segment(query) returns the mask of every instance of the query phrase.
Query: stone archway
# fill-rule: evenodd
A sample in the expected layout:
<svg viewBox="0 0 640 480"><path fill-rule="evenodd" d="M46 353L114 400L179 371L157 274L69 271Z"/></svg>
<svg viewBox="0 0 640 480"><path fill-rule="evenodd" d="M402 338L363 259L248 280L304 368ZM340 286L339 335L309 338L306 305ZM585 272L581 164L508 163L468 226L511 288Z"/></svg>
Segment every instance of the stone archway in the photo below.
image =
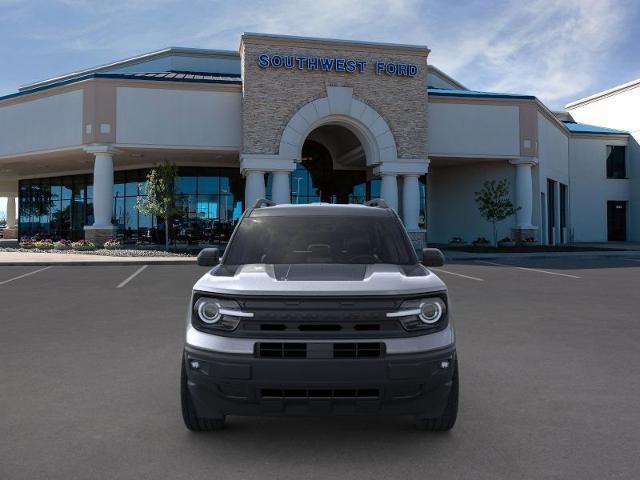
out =
<svg viewBox="0 0 640 480"><path fill-rule="evenodd" d="M306 104L293 115L284 129L281 138L278 155L281 159L300 161L304 142L312 131L323 125L338 125L349 129L359 140L364 150L367 165L372 166L387 162L396 162L398 157L396 143L390 128L382 116L366 104L354 98L352 88L347 87L327 86L327 97L317 99Z"/></svg>

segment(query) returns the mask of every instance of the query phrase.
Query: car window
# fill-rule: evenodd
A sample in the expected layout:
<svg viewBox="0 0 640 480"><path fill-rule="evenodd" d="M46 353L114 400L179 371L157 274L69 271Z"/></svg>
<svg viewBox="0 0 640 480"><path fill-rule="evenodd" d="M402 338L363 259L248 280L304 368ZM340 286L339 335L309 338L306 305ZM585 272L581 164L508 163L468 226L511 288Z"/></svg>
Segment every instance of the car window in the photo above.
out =
<svg viewBox="0 0 640 480"><path fill-rule="evenodd" d="M336 264L367 264L382 263L407 265L418 263L415 253L398 219L394 217L320 216L305 217L301 216L280 217L276 216L248 217L242 220L224 258L224 263L229 265L250 264L300 264L313 263Z"/></svg>

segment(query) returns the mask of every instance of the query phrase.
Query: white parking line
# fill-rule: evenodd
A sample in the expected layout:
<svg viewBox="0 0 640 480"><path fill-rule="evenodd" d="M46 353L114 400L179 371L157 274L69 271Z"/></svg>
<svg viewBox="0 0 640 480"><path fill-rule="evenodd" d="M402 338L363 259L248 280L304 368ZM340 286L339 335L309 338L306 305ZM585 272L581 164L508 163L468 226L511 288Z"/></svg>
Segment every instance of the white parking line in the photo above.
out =
<svg viewBox="0 0 640 480"><path fill-rule="evenodd" d="M548 274L578 279L582 278L575 275L553 272L545 270L522 267L511 265L492 262L486 261L476 260L477 263L481 263L490 265L506 267L523 270L525 271L529 271Z"/></svg>
<svg viewBox="0 0 640 480"><path fill-rule="evenodd" d="M479 281L483 282L485 280L483 279L466 275L436 268L431 268L431 267L428 269L441 273L443 273L464 278L472 280Z"/></svg>
<svg viewBox="0 0 640 480"><path fill-rule="evenodd" d="M126 285L144 270L149 266L147 265L143 265L131 275L121 282L116 288L120 289Z"/></svg>
<svg viewBox="0 0 640 480"><path fill-rule="evenodd" d="M0 286L14 281L35 274L49 269L53 267L49 266L48 266L22 275L0 282Z"/></svg>

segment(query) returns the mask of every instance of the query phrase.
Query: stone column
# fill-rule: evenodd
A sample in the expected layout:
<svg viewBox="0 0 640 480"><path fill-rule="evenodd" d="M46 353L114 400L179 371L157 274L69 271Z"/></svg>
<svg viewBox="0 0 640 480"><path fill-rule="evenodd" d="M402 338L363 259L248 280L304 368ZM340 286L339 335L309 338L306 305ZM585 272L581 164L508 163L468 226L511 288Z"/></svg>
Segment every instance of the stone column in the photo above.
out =
<svg viewBox="0 0 640 480"><path fill-rule="evenodd" d="M397 211L398 209L398 194L397 175L394 173L381 173L381 187L380 194L382 199L384 199L389 207Z"/></svg>
<svg viewBox="0 0 640 480"><path fill-rule="evenodd" d="M515 206L520 209L516 212L516 225L513 230L514 240L520 240L529 237L535 238L537 227L533 225L532 219L533 213L533 182L532 167L538 163L537 159L533 157L522 157L509 162L516 167L515 198L516 198Z"/></svg>
<svg viewBox="0 0 640 480"><path fill-rule="evenodd" d="M92 145L85 148L85 151L94 155L93 196L94 224L89 226L85 226L85 239L93 242L100 246L108 239L114 236L115 229L112 224L113 210L113 185L114 181L113 156L116 152L110 145Z"/></svg>
<svg viewBox="0 0 640 480"><path fill-rule="evenodd" d="M418 226L420 210L419 174L405 174L403 177L403 189L402 216L405 227L408 231L414 231L418 230Z"/></svg>
<svg viewBox="0 0 640 480"><path fill-rule="evenodd" d="M244 173L246 179L245 192L245 209L252 208L257 200L265 198L265 180L264 178L265 172L261 170L246 170Z"/></svg>
<svg viewBox="0 0 640 480"><path fill-rule="evenodd" d="M14 229L16 226L16 201L15 203L16 195L10 195L7 197L6 222L6 229Z"/></svg>
<svg viewBox="0 0 640 480"><path fill-rule="evenodd" d="M272 200L277 204L287 204L291 203L290 194L290 185L289 172L285 171L273 171L272 194Z"/></svg>

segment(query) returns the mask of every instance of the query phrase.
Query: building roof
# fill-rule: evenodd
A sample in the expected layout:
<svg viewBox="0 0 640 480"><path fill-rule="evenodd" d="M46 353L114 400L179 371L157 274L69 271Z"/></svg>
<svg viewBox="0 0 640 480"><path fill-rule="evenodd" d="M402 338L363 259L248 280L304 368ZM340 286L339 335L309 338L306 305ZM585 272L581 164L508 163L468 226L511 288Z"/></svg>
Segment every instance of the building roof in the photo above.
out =
<svg viewBox="0 0 640 480"><path fill-rule="evenodd" d="M470 90L447 89L433 88L428 88L429 95L442 96L472 97L487 98L503 98L524 99L533 100L537 97L530 95L517 94L507 93L489 92Z"/></svg>
<svg viewBox="0 0 640 480"><path fill-rule="evenodd" d="M218 50L193 48L177 47L169 47L163 49L138 55L136 56L81 70L24 85L19 88L18 91L29 90L51 84L57 84L60 82L87 75L129 66L172 55L207 56L234 58L239 59L239 53L234 51Z"/></svg>
<svg viewBox="0 0 640 480"><path fill-rule="evenodd" d="M136 80L194 83L241 85L242 83L240 75L230 74L222 74L199 72L184 72L171 71L167 72L155 72L115 73L93 73L56 82L47 84L26 90L22 90L16 93L0 96L0 101L23 96L42 91L87 80L97 78Z"/></svg>
<svg viewBox="0 0 640 480"><path fill-rule="evenodd" d="M627 135L629 132L623 130L619 130L603 127L580 123L572 121L563 121L564 125L568 128L571 133L583 134L614 135Z"/></svg>
<svg viewBox="0 0 640 480"><path fill-rule="evenodd" d="M577 100L567 104L565 108L569 110L578 106L582 104L587 103L598 100L605 97L630 89L640 86L640 79L637 79L614 87Z"/></svg>

